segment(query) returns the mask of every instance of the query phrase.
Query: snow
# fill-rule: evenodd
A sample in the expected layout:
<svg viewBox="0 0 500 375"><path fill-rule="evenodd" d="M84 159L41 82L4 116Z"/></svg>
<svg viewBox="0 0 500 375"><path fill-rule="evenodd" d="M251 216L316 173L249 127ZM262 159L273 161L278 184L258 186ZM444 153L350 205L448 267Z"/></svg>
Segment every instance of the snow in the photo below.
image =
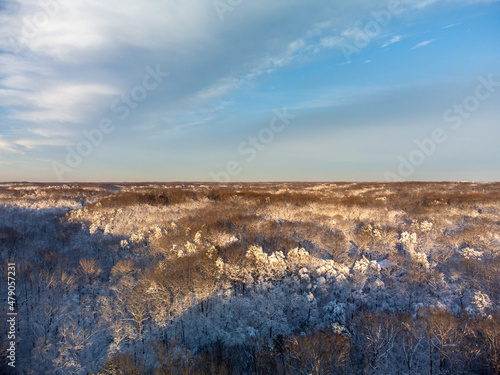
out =
<svg viewBox="0 0 500 375"><path fill-rule="evenodd" d="M217 202L202 198L173 205L128 205L110 207L105 204L83 205L70 185L50 192L41 186L8 186L0 190L0 249L3 259L14 257L22 270L19 283L22 342L19 351L31 360L24 362L28 373L85 373L99 370L106 361L119 352L146 359L148 364L156 363L153 345L164 340L177 349L173 351L194 359L219 345L225 352L251 349L276 359L273 344L282 336L290 367L298 363L290 353L294 338L305 348L306 340L318 333L347 337L354 353L369 353L370 347L360 330L368 321L360 321L364 311L375 314L374 322L382 325L384 314L406 313L415 319L429 311L451 313L454 324L461 321L464 312L484 325L487 318L499 313L497 260L500 253L499 212L494 203L480 203L485 213L478 218L471 213L475 208L456 208L452 213L433 207L423 215L392 206L397 196L385 187L359 189L356 184L319 184L308 187L307 194L317 194L318 201L300 206L289 202L245 199L240 196ZM429 373L424 348L427 337L420 319L412 328L418 343L414 360L420 364L412 373ZM403 373L402 336L397 336L398 343L388 356L394 367L386 366L387 373ZM345 206L340 203L345 195L363 197L367 194L378 202L372 207ZM145 186L131 187L123 185L121 190L95 187L93 200L132 190L147 191ZM275 198L284 193L291 197L302 189L288 183L269 194ZM345 242L337 253L332 251L336 246L333 229L342 232ZM262 194L271 187L241 185L242 195L247 189ZM362 373L364 364L351 361L349 373ZM360 227L370 240L362 247L356 236ZM213 188L186 184L184 188L198 193ZM250 351L241 357L251 358Z"/></svg>

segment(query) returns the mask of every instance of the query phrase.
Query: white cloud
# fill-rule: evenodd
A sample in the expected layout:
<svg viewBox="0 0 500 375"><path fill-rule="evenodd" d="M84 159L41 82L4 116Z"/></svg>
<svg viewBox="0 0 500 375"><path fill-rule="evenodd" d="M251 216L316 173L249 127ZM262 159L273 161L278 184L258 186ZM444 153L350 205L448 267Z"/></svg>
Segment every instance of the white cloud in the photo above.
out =
<svg viewBox="0 0 500 375"><path fill-rule="evenodd" d="M384 48L390 45L398 42L402 40L403 38L403 36L399 35L395 35L387 42L382 45L382 48Z"/></svg>
<svg viewBox="0 0 500 375"><path fill-rule="evenodd" d="M435 40L426 40L428 41L424 41L417 44L410 49L415 49L423 47L428 45L434 41Z"/></svg>
<svg viewBox="0 0 500 375"><path fill-rule="evenodd" d="M23 80L32 84L32 89L6 89L0 90L0 105L11 107L12 114L8 116L13 119L39 123L54 121L72 123L80 123L88 111L91 111L93 106L105 96L116 95L120 92L112 87L98 84L60 83L52 83L53 87L43 87L33 79L23 76Z"/></svg>
<svg viewBox="0 0 500 375"><path fill-rule="evenodd" d="M343 39L341 37L333 36L330 37L322 38L320 41L320 46L328 48L338 46L342 43Z"/></svg>
<svg viewBox="0 0 500 375"><path fill-rule="evenodd" d="M492 3L500 1L498 0L403 0L403 3L405 3L409 4L415 8L420 9L422 9L429 6L439 2L442 3L448 3L454 5L458 3L460 3L468 5L480 3Z"/></svg>
<svg viewBox="0 0 500 375"><path fill-rule="evenodd" d="M27 129L27 133L43 137L64 137L71 136L72 132L67 129L64 129L64 127L55 125L54 126L50 128L50 129L46 127L32 128Z"/></svg>
<svg viewBox="0 0 500 375"><path fill-rule="evenodd" d="M143 48L167 48L172 45L184 43L194 39L201 41L210 37L207 33L207 13L213 11L210 3L201 3L195 0L171 1L144 0L139 3L127 1L111 0L104 2L96 0L73 0L69 1L60 1L59 7L51 14L43 11L37 1L23 1L18 11L12 17L19 20L16 34L22 36L19 40L21 47L41 55L47 56L63 61L79 62L97 58L100 52L107 58L107 51L125 45ZM36 16L44 13L48 22L37 23Z"/></svg>
<svg viewBox="0 0 500 375"><path fill-rule="evenodd" d="M423 8L435 3L439 1L440 0L415 0L417 1L413 1L415 7L418 8Z"/></svg>
<svg viewBox="0 0 500 375"><path fill-rule="evenodd" d="M15 144L29 149L33 149L40 146L62 146L71 145L72 143L65 139L61 139L47 138L45 139L21 139L17 140L14 142Z"/></svg>
<svg viewBox="0 0 500 375"><path fill-rule="evenodd" d="M361 40L365 40L367 37L367 35L361 28L357 27L350 27L346 29L341 33L342 36L347 38Z"/></svg>
<svg viewBox="0 0 500 375"><path fill-rule="evenodd" d="M0 135L0 152L19 153L23 153L17 149L16 148L13 144Z"/></svg>

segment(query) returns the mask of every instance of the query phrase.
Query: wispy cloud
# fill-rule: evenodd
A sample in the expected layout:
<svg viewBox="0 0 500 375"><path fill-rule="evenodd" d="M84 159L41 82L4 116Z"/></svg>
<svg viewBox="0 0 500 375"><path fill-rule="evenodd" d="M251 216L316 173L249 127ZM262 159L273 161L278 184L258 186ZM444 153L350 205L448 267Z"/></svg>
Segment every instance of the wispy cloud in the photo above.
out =
<svg viewBox="0 0 500 375"><path fill-rule="evenodd" d="M326 37L321 39L320 42L320 46L328 48L334 47L339 45L342 43L343 39L337 36L329 36L331 37Z"/></svg>
<svg viewBox="0 0 500 375"><path fill-rule="evenodd" d="M417 8L424 8L439 1L440 0L413 0L414 6Z"/></svg>
<svg viewBox="0 0 500 375"><path fill-rule="evenodd" d="M417 44L411 48L412 50L415 49L423 47L428 45L434 41L434 39L430 40L429 40L421 42Z"/></svg>
<svg viewBox="0 0 500 375"><path fill-rule="evenodd" d="M399 35L395 35L387 42L382 45L382 48L384 48L390 45L398 42L402 40L403 38L403 36Z"/></svg>
<svg viewBox="0 0 500 375"><path fill-rule="evenodd" d="M45 146L63 146L72 145L70 144L72 143L65 139L20 139L13 142L17 145L30 149L34 149L38 147Z"/></svg>
<svg viewBox="0 0 500 375"><path fill-rule="evenodd" d="M19 153L23 153L15 147L12 143L0 135L0 152Z"/></svg>

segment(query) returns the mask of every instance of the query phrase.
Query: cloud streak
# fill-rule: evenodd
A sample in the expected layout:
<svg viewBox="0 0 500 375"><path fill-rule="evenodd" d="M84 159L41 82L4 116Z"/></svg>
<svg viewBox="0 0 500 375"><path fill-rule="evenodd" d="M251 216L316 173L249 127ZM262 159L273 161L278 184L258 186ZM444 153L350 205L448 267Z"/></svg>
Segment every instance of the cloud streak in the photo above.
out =
<svg viewBox="0 0 500 375"><path fill-rule="evenodd" d="M435 41L433 40L426 40L428 41L424 41L417 44L411 48L412 50L424 47L428 45L433 42Z"/></svg>
<svg viewBox="0 0 500 375"><path fill-rule="evenodd" d="M399 35L395 35L387 42L382 45L382 48L385 48L390 45L398 42L402 40L403 38L403 36Z"/></svg>

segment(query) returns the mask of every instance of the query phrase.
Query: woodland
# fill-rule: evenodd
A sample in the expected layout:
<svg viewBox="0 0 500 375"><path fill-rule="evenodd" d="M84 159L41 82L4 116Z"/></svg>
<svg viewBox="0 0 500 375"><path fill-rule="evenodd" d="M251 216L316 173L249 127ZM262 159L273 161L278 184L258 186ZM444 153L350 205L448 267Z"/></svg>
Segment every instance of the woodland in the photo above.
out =
<svg viewBox="0 0 500 375"><path fill-rule="evenodd" d="M405 182L401 183L264 183L230 184L176 183L62 184L5 183L0 186L1 353L0 374L90 374L95 375L184 374L414 374L500 374L500 183L444 182ZM16 263L16 369L7 365L8 340L3 339L8 331L7 264Z"/></svg>

